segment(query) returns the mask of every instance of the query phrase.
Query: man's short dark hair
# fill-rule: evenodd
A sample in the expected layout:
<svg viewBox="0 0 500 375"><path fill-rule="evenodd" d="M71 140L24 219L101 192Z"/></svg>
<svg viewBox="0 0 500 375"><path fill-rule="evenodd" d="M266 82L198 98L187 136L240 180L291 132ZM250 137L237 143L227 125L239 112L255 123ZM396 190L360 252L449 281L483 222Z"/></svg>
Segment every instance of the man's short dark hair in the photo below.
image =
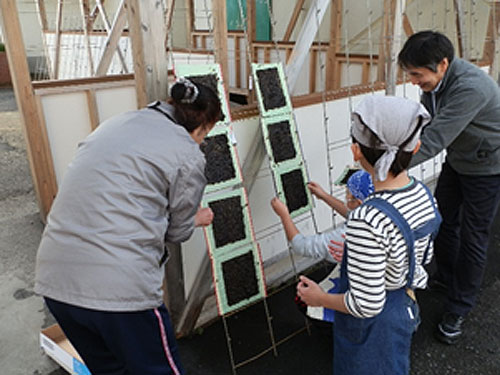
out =
<svg viewBox="0 0 500 375"><path fill-rule="evenodd" d="M437 65L446 57L450 64L454 57L454 48L450 40L444 35L438 32L428 30L424 31L418 32L409 37L398 56L398 64L403 69L412 67L417 68L425 67L435 72L437 71Z"/></svg>

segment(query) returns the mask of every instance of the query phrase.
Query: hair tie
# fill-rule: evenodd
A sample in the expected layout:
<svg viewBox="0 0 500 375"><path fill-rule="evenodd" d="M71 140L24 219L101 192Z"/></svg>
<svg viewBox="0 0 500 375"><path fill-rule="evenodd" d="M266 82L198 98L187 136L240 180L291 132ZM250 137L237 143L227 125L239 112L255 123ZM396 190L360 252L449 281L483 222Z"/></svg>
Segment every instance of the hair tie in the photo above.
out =
<svg viewBox="0 0 500 375"><path fill-rule="evenodd" d="M197 87L194 83L187 79L183 77L182 77L177 80L177 83L183 84L185 88L185 92L183 98L179 101L182 103L187 104L191 104L195 102L199 94L199 91Z"/></svg>

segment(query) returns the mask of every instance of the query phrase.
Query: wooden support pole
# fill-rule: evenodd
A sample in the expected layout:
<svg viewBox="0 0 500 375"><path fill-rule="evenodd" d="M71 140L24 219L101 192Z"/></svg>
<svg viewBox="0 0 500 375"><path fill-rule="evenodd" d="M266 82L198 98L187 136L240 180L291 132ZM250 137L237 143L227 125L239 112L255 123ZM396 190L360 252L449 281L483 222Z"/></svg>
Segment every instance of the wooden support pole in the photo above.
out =
<svg viewBox="0 0 500 375"><path fill-rule="evenodd" d="M303 8L305 0L297 0L292 14L287 28L283 38L284 43L285 42L289 41L297 22L299 16Z"/></svg>
<svg viewBox="0 0 500 375"><path fill-rule="evenodd" d="M403 28L407 37L408 37L414 34L414 31L410 21L406 13L406 11L403 15Z"/></svg>
<svg viewBox="0 0 500 375"><path fill-rule="evenodd" d="M143 108L148 103L146 89L146 72L144 54L143 48L142 31L140 15L139 0L126 0L127 12L130 37L132 44L132 51L134 66L134 74L136 86L136 92L138 108Z"/></svg>
<svg viewBox="0 0 500 375"><path fill-rule="evenodd" d="M337 75L337 71L340 67L337 61L336 55L340 50L342 20L342 0L332 0L330 7L330 26L329 41L326 62L325 89L328 91L340 88L340 82L336 79Z"/></svg>
<svg viewBox="0 0 500 375"><path fill-rule="evenodd" d="M490 14L487 35L484 48L483 57L483 61L487 62L490 66L490 76L496 81L500 83L499 79L500 67L499 68L500 62L500 1L496 1L490 4Z"/></svg>
<svg viewBox="0 0 500 375"><path fill-rule="evenodd" d="M250 57L246 53L246 79L247 87L249 91L247 100L249 104L254 103L254 91L253 87L250 83L252 75L252 71L251 64L256 61L255 52L253 45L256 38L256 17L255 0L246 0L247 8L247 22L246 26L247 28L246 32L247 36L246 42ZM237 0L242 1L244 0Z"/></svg>
<svg viewBox="0 0 500 375"><path fill-rule="evenodd" d="M216 62L220 64L226 96L229 91L228 59L227 38L228 40L227 23L227 17L226 0L212 0L212 13L214 16L214 28L213 32L214 34L215 50Z"/></svg>
<svg viewBox="0 0 500 375"><path fill-rule="evenodd" d="M124 2L124 0L122 0L117 9L113 23L113 25L110 24L109 20L103 5L103 0L96 0L96 7L101 15L102 20L105 26L107 34L107 38L105 45L107 46L110 41L110 36L112 33L112 31L116 25L119 13L124 20L123 28L122 26L122 31L125 25L127 17ZM116 51L120 60L124 73L128 73L128 70L126 62L119 45L119 37L116 48ZM96 72L96 76L103 75L99 73L99 66ZM121 31L120 34L121 37ZM101 59L102 62L102 56Z"/></svg>
<svg viewBox="0 0 500 375"><path fill-rule="evenodd" d="M95 94L95 90L90 89L85 91L87 101L89 116L91 128L92 131L96 129L99 124L99 118L96 98Z"/></svg>
<svg viewBox="0 0 500 375"><path fill-rule="evenodd" d="M54 65L52 69L54 76L50 78L56 79L60 78L59 77L59 72L60 52L61 36L62 16L63 4L63 0L58 0L57 10L56 17L55 40L55 52Z"/></svg>
<svg viewBox="0 0 500 375"><path fill-rule="evenodd" d="M109 22L105 21L106 27L109 31L105 43L105 47L96 71L96 76L102 76L106 75L115 53L119 49L118 45L125 26L127 22L127 12L125 8L125 0L121 0L112 25L109 29ZM126 70L126 66L122 55L122 62ZM102 10L101 13L107 19Z"/></svg>
<svg viewBox="0 0 500 375"><path fill-rule="evenodd" d="M1 0L0 5L0 24L2 25L10 72L15 93L18 107L23 123L24 136L26 140L28 157L35 190L42 220L45 220L57 191L55 172L46 129L42 114L33 91L24 43L15 0Z"/></svg>
<svg viewBox="0 0 500 375"><path fill-rule="evenodd" d="M384 0L384 8L382 22L378 55L377 76L377 81L385 81L386 77L386 61L390 50L389 46L390 30L391 6L392 0Z"/></svg>
<svg viewBox="0 0 500 375"><path fill-rule="evenodd" d="M316 90L316 83L317 63L317 59L318 51L314 49L310 49L309 60L309 93L314 93Z"/></svg>
<svg viewBox="0 0 500 375"><path fill-rule="evenodd" d="M470 59L470 55L468 45L468 40L465 22L465 18L463 4L463 0L454 0L454 4L456 16L456 25L458 41L459 49L459 54L463 59L468 60Z"/></svg>
<svg viewBox="0 0 500 375"><path fill-rule="evenodd" d="M80 8L82 20L82 24L87 52L88 59L90 72L90 75L93 76L95 75L95 71L90 40L90 31L92 31L87 28L92 24L88 20L90 12L89 4L89 0L80 0Z"/></svg>

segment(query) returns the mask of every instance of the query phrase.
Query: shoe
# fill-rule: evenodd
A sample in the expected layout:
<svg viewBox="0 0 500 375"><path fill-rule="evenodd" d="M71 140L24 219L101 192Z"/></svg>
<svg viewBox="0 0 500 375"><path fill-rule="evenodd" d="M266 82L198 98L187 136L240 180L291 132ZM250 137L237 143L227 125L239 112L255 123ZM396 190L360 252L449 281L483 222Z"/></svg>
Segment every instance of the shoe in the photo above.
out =
<svg viewBox="0 0 500 375"><path fill-rule="evenodd" d="M431 277L428 282L427 284L427 288L429 291L443 293L447 293L448 289L448 286L443 282L439 279L434 277Z"/></svg>
<svg viewBox="0 0 500 375"><path fill-rule="evenodd" d="M454 313L446 312L443 316L442 320L438 325L436 333L436 338L440 341L449 345L455 344L462 334L462 326L465 320L464 317Z"/></svg>

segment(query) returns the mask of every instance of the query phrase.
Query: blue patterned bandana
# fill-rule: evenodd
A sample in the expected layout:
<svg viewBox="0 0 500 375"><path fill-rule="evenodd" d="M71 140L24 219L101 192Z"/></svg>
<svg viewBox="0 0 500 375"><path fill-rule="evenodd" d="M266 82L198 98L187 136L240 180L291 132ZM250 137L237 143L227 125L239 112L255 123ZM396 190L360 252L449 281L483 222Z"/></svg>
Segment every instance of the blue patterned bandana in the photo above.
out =
<svg viewBox="0 0 500 375"><path fill-rule="evenodd" d="M370 174L363 170L359 170L350 177L347 182L347 187L352 195L357 199L364 201L368 196L374 192L374 186Z"/></svg>

